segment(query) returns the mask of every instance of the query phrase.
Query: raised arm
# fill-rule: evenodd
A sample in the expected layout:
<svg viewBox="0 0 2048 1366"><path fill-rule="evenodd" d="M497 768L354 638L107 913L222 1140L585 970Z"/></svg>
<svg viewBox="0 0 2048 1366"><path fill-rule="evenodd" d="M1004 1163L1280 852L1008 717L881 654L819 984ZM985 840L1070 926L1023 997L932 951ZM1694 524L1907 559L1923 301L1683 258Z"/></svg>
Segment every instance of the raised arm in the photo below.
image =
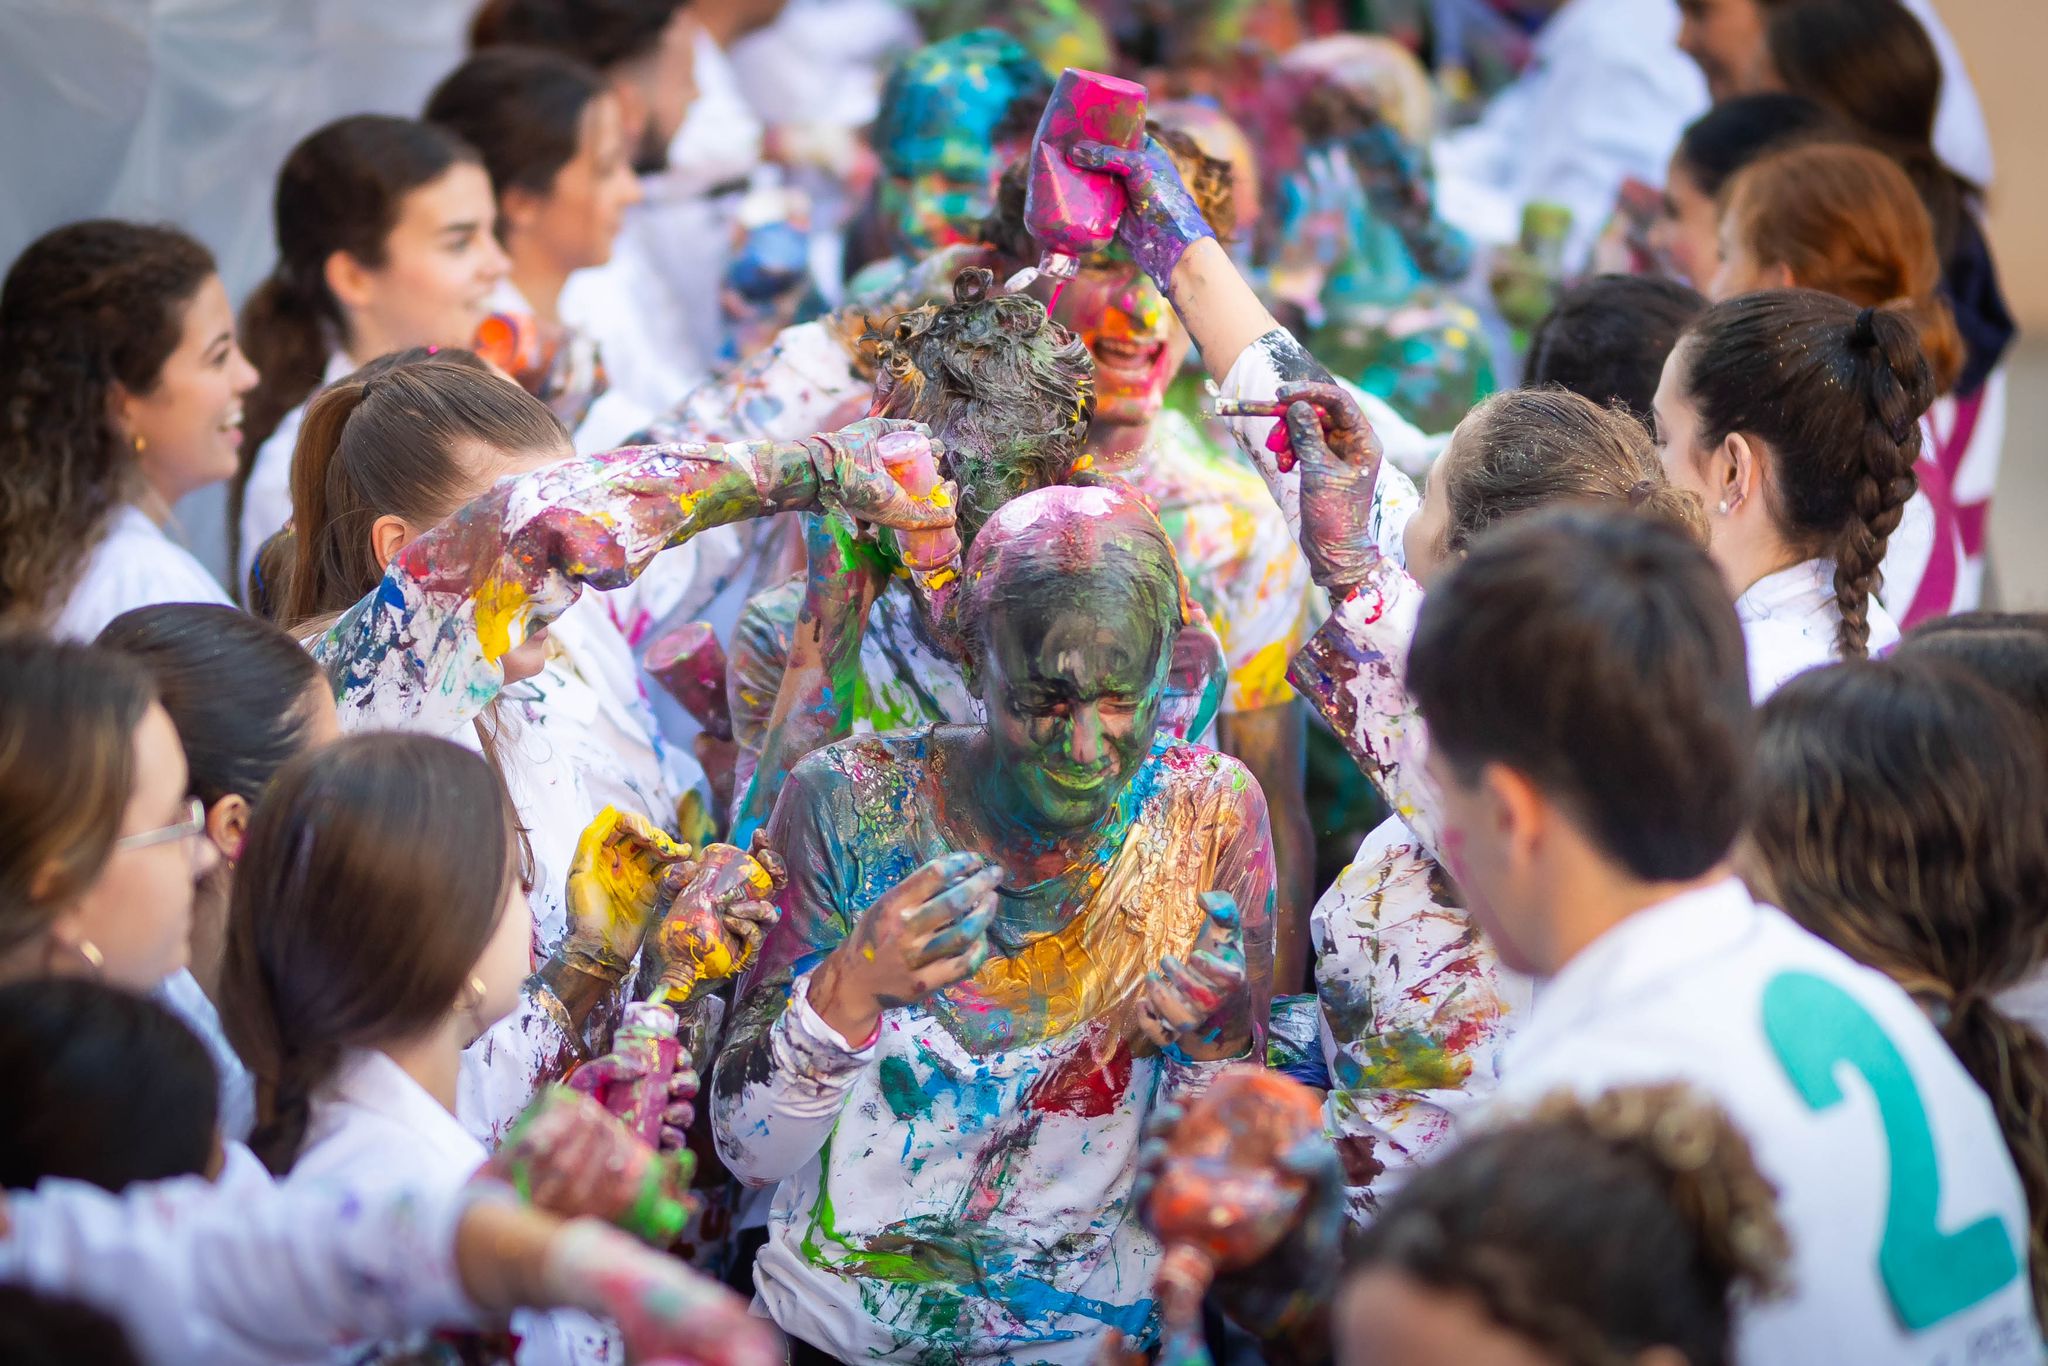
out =
<svg viewBox="0 0 2048 1366"><path fill-rule="evenodd" d="M393 728L448 734L474 718L503 688L502 656L568 607L584 587L614 589L632 581L658 554L705 529L775 512L839 505L859 519L922 528L951 517L910 501L882 470L873 448L880 435L912 425L868 418L844 430L795 442L639 447L567 460L501 483L398 552L379 587L350 609L313 649L334 680L342 723L348 729Z"/></svg>

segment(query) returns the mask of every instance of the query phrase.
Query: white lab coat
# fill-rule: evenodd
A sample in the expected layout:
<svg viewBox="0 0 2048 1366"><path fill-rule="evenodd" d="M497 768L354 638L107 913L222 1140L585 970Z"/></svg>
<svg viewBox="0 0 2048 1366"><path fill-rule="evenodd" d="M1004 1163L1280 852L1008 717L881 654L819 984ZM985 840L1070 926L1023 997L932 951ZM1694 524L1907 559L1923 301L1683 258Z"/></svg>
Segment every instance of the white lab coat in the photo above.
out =
<svg viewBox="0 0 2048 1366"><path fill-rule="evenodd" d="M1630 176L1661 185L1670 154L1686 124L1705 110L1709 99L1698 67L1675 46L1680 19L1674 0L1566 0L1537 35L1529 68L1494 96L1477 123L1438 139L1435 150L1437 204L1442 216L1481 243L1499 245L1517 240L1523 207L1538 200L1559 203L1572 211L1573 224L1564 259L1569 274L1584 266L1593 242L1611 215L1622 180Z"/></svg>
<svg viewBox="0 0 2048 1366"><path fill-rule="evenodd" d="M1781 1301L1738 1309L1736 1357L1744 1362L1855 1362L1861 1365L2040 1362L2043 1350L2027 1276L2027 1204L1989 1103L1912 1000L1889 977L1855 962L1774 908L1756 904L1733 878L1635 913L1585 948L1545 985L1503 1060L1500 1103L1525 1105L1559 1088L1591 1096L1612 1087L1682 1081L1701 1089L1727 1111L1779 1193L1778 1212L1792 1243L1792 1293Z"/></svg>
<svg viewBox="0 0 2048 1366"><path fill-rule="evenodd" d="M366 1184L281 1189L240 1144L230 1144L218 1184L196 1176L135 1185L116 1195L84 1182L46 1179L32 1191L8 1194L0 1234L0 1281L81 1299L120 1323L143 1358L157 1366L268 1366L311 1358L341 1342L389 1339L432 1327L472 1327L478 1319L462 1290L453 1255L455 1229L472 1192L423 1180L402 1167Z"/></svg>
<svg viewBox="0 0 2048 1366"><path fill-rule="evenodd" d="M259 449L245 488L239 527L241 540L235 568L238 583L247 583L250 567L264 542L291 519L292 502L290 485L293 455L307 405L320 391L351 374L358 367L344 351L334 351L313 394L289 411Z"/></svg>
<svg viewBox="0 0 2048 1366"><path fill-rule="evenodd" d="M1816 558L1766 576L1747 588L1734 602L1747 649L1752 698L1759 704L1794 675L1839 661L1835 634L1841 617L1834 600L1834 562ZM1873 658L1889 652L1899 641L1900 631L1884 605L1873 596L1868 605L1868 651Z"/></svg>
<svg viewBox="0 0 2048 1366"><path fill-rule="evenodd" d="M309 1187L346 1187L404 1174L408 1180L451 1190L460 1189L486 1161L486 1150L446 1109L385 1053L358 1049L347 1051L335 1076L315 1094L304 1145L283 1185L288 1192ZM515 1313L511 1329L523 1339L516 1357L521 1366L620 1360L623 1350L609 1329L586 1315L566 1310L551 1314ZM340 1359L364 1360L358 1350Z"/></svg>
<svg viewBox="0 0 2048 1366"><path fill-rule="evenodd" d="M91 642L112 619L133 608L171 602L199 602L232 605L221 585L194 556L133 504L124 504L113 514L105 535L93 551L51 629L58 638Z"/></svg>

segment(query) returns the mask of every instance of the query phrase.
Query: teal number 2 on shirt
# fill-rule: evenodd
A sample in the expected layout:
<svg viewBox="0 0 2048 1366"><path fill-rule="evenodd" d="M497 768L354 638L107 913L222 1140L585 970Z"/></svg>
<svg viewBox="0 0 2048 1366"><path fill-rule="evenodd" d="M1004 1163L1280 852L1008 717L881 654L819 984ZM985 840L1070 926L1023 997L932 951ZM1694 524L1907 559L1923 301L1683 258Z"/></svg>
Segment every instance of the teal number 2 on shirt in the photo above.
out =
<svg viewBox="0 0 2048 1366"><path fill-rule="evenodd" d="M1835 1071L1839 1063L1856 1069L1874 1095L1890 1155L1890 1191L1878 1257L1880 1273L1895 1311L1907 1331L1919 1332L1985 1299L2019 1276L2020 1264L2007 1228L1994 1214L1985 1216L1950 1234L1938 1229L1942 1172L1925 1108L1903 1056L1875 1019L1842 988L1814 974L1787 971L1768 982L1763 995L1763 1030L1796 1090L1812 1111L1825 1111L1844 1099Z"/></svg>

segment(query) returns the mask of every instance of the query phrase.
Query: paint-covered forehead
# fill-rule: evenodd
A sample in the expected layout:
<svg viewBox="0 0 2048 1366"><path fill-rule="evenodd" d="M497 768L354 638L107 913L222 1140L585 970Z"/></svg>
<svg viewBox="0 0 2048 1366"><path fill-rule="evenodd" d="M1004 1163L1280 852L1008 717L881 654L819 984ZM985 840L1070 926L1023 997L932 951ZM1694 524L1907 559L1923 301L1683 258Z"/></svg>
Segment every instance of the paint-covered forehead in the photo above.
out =
<svg viewBox="0 0 2048 1366"><path fill-rule="evenodd" d="M1020 582L1034 593L1061 576L1089 577L1114 558L1117 573L1145 580L1145 588L1163 602L1179 605L1175 615L1185 619L1186 610L1177 558L1157 518L1141 499L1121 487L1057 485L1028 492L997 509L975 538L966 567L970 610L984 609Z"/></svg>
<svg viewBox="0 0 2048 1366"><path fill-rule="evenodd" d="M987 177L996 132L1015 103L1043 79L1029 54L1013 38L981 30L928 46L908 55L885 89L874 140L885 167L892 175L908 177L938 173L965 182Z"/></svg>

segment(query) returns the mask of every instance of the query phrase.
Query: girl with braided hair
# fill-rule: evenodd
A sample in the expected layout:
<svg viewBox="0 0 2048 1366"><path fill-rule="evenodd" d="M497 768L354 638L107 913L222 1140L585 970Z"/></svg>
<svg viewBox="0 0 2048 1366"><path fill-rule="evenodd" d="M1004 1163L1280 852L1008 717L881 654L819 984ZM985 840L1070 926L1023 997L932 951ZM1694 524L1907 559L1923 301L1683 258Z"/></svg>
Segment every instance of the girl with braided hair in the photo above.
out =
<svg viewBox="0 0 2048 1366"><path fill-rule="evenodd" d="M1653 407L1665 468L1673 483L1697 494L1708 509L1712 553L1732 594L1744 630L1753 697L1762 699L1794 675L1821 664L1888 651L1899 637L1892 617L1876 599L1888 542L1917 486L1913 468L1923 442L1919 422L1934 398L1934 382L1913 320L1899 310L1863 307L1811 290L1790 289L1747 294L1715 305L1683 334L1665 366Z"/></svg>
<svg viewBox="0 0 2048 1366"><path fill-rule="evenodd" d="M1811 673L1785 686L1762 710L1746 874L1753 887L1810 930L1895 980L1926 1009L1942 1036L1990 1100L2027 1197L2033 1293L2037 1316L2048 1303L2048 1045L2001 1004L2001 993L2034 977L2048 955L2048 918L2039 895L2048 878L2048 783L2035 722L1957 661L1924 655Z"/></svg>
<svg viewBox="0 0 2048 1366"><path fill-rule="evenodd" d="M1345 1366L1412 1366L1439 1361L1484 1361L1503 1366L1724 1366L1732 1360L1732 1299L1769 1293L1781 1276L1788 1242L1775 1210L1776 1194L1740 1132L1711 1100L1681 1084L1619 1088L1586 1100L1557 1092L1524 1114L1476 1135L1416 1176L1389 1203L1363 1240L1359 1271L1344 1294L1338 1316L1337 1360Z"/></svg>
<svg viewBox="0 0 2048 1366"><path fill-rule="evenodd" d="M21 253L0 288L0 458L9 474L0 484L0 618L85 641L129 608L170 601L228 602L222 588L196 559L166 533L173 505L186 495L235 473L244 399L257 376L236 345L233 314L212 257L200 243L174 228L96 219L67 225L45 234Z"/></svg>

